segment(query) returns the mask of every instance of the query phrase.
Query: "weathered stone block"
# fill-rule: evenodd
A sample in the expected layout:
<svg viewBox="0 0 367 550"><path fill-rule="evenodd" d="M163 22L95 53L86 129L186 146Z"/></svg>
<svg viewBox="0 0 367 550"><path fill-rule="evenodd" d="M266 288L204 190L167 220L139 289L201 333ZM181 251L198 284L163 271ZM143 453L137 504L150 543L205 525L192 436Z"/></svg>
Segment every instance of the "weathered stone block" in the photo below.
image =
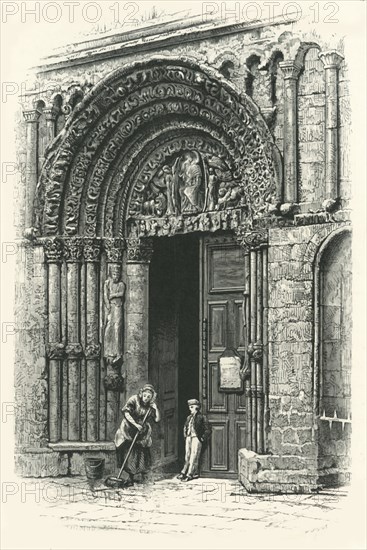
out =
<svg viewBox="0 0 367 550"><path fill-rule="evenodd" d="M271 423L272 427L277 427L282 428L289 425L289 419L287 415L283 414L280 414L272 418L271 419Z"/></svg>
<svg viewBox="0 0 367 550"><path fill-rule="evenodd" d="M313 321L314 314L311 306L290 306L288 307L283 307L273 308L269 307L268 312L268 319L269 327L273 324L280 321L295 322L304 321L309 322Z"/></svg>
<svg viewBox="0 0 367 550"><path fill-rule="evenodd" d="M299 443L302 445L305 443L309 443L312 442L312 429L310 428L307 428L303 429L298 429L297 431Z"/></svg>
<svg viewBox="0 0 367 550"><path fill-rule="evenodd" d="M272 426L269 436L268 443L269 441L269 446L270 450L274 453L279 454L282 452L282 448L283 444L282 439L282 431L279 429Z"/></svg>
<svg viewBox="0 0 367 550"><path fill-rule="evenodd" d="M274 228L269 230L269 246L286 245L297 244L301 244L310 240L315 232L315 228L311 226L304 226L306 227L288 228Z"/></svg>
<svg viewBox="0 0 367 550"><path fill-rule="evenodd" d="M291 260L292 254L292 250L293 246L291 245L284 245L280 246L273 246L269 247L268 254L268 264L280 262L287 261Z"/></svg>
<svg viewBox="0 0 367 550"><path fill-rule="evenodd" d="M68 474L68 463L67 456L44 449L46 450L43 452L24 452L21 454L15 453L15 469L17 474L23 477L49 477L64 476Z"/></svg>
<svg viewBox="0 0 367 550"><path fill-rule="evenodd" d="M308 280L303 281L293 280L285 280L273 281L269 276L269 307L304 306L310 305L312 302L312 292L313 286L312 281Z"/></svg>
<svg viewBox="0 0 367 550"><path fill-rule="evenodd" d="M294 429L290 428L288 429L286 429L283 433L283 442L286 444L298 444L297 432Z"/></svg>
<svg viewBox="0 0 367 550"><path fill-rule="evenodd" d="M316 447L314 443L307 443L303 445L289 444L283 444L282 455L286 456L287 455L292 455L308 457L310 458L316 456Z"/></svg>
<svg viewBox="0 0 367 550"><path fill-rule="evenodd" d="M297 342L312 341L312 334L313 326L311 322L299 321L280 321L269 326L268 331L268 340L271 341L293 342Z"/></svg>
<svg viewBox="0 0 367 550"><path fill-rule="evenodd" d="M279 456L265 455L259 455L246 449L240 449L238 457L239 471L239 480L244 486L248 492L267 492L290 493L298 493L309 492L317 487L317 475L316 470L311 462L306 462L299 458L297 465L302 467L299 470L295 468L288 469L289 460ZM297 462L293 462L294 467Z"/></svg>
<svg viewBox="0 0 367 550"><path fill-rule="evenodd" d="M299 427L303 428L304 427L311 427L313 424L313 417L312 413L292 413L290 416L290 425L296 428Z"/></svg>

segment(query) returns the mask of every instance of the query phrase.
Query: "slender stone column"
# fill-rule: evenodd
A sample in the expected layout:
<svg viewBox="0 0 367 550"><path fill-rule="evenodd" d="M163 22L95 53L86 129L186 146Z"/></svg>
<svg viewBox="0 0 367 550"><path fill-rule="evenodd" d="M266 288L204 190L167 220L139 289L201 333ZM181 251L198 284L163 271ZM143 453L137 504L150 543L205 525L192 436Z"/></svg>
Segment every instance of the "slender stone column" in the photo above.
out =
<svg viewBox="0 0 367 550"><path fill-rule="evenodd" d="M256 341L257 308L257 256L256 251L252 250L250 252L250 339L249 350L252 349L253 345ZM251 401L251 418L252 422L251 433L251 449L256 451L257 441L257 410L256 387L257 386L256 377L257 372L255 359L252 353L250 355L250 379Z"/></svg>
<svg viewBox="0 0 367 550"><path fill-rule="evenodd" d="M22 113L27 124L26 143L27 141L26 160L26 192L25 196L26 200L25 211L25 229L33 228L33 206L38 174L38 123L41 113L37 110L27 110Z"/></svg>
<svg viewBox="0 0 367 550"><path fill-rule="evenodd" d="M144 239L130 238L127 243L127 305L126 322L127 326L126 337L127 390L128 394L132 394L140 388L142 384L148 381L148 345L149 327L148 323L149 313L149 264L153 252L151 239Z"/></svg>
<svg viewBox="0 0 367 550"><path fill-rule="evenodd" d="M48 266L48 337L47 354L49 361L49 434L50 442L58 442L61 438L61 372L65 349L64 342L62 342L61 317L61 266L63 249L61 241L57 239L51 240L45 241L45 254Z"/></svg>
<svg viewBox="0 0 367 550"><path fill-rule="evenodd" d="M101 244L99 240L95 239L84 239L84 257L86 265L86 309L85 313L86 337L86 346L85 350L86 362L86 417L87 415L86 437L87 441L97 441L99 438L99 390L100 356L101 348L99 340L99 281Z"/></svg>
<svg viewBox="0 0 367 550"><path fill-rule="evenodd" d="M121 368L122 358L115 363L111 357L105 357L104 360L105 374L106 374L104 382L106 410L106 427L105 432L107 441L113 439L120 417L119 412L120 394L123 390L123 380L121 376ZM125 248L125 243L123 239L106 239L104 243L107 259L107 277L111 267L118 266L122 273L122 265L123 255ZM106 340L104 343L104 354L106 354ZM123 333L120 338L124 339ZM105 325L106 327L106 318Z"/></svg>
<svg viewBox="0 0 367 550"><path fill-rule="evenodd" d="M256 399L257 405L256 446L257 452L262 453L263 451L264 434L263 429L264 407L263 367L262 363L263 331L263 257L261 248L258 248L256 252L257 258L257 288L256 307L257 315L256 338L255 351L253 355L256 365Z"/></svg>
<svg viewBox="0 0 367 550"><path fill-rule="evenodd" d="M44 109L43 110L43 114L45 115L46 123L46 129L47 133L46 146L48 146L55 137L56 133L56 121L58 114L59 110L54 107L49 107Z"/></svg>
<svg viewBox="0 0 367 550"><path fill-rule="evenodd" d="M262 358L263 368L262 367L263 376L264 412L263 425L263 430L264 438L263 443L264 447L264 451L266 454L267 446L267 435L269 428L270 417L269 404L269 383L268 360L268 248L264 245L261 251L263 258L262 262L263 268L262 284L263 288L263 326L262 339L263 351Z"/></svg>
<svg viewBox="0 0 367 550"><path fill-rule="evenodd" d="M251 233L239 234L238 239L240 243L247 251L246 257L248 266L245 287L245 311L248 357L247 362L248 366L245 370L244 376L245 380L246 409L247 419L246 423L247 429L247 447L260 454L264 452L265 444L266 420L264 413L265 399L265 377L264 368L268 366L264 358L264 341L267 341L267 317L263 315L267 302L267 231L259 230Z"/></svg>
<svg viewBox="0 0 367 550"><path fill-rule="evenodd" d="M250 256L248 248L245 246L245 278L244 301L243 305L244 309L244 331L245 349L247 349L251 340L250 327ZM250 379L248 375L250 371L249 358L248 354L245 358L246 364L244 374L245 392L246 414L246 447L251 450L252 444L252 403Z"/></svg>
<svg viewBox="0 0 367 550"><path fill-rule="evenodd" d="M279 63L279 66L283 72L284 78L284 180L283 203L296 203L298 200L297 177L297 80L301 69L301 65L294 61L284 61Z"/></svg>
<svg viewBox="0 0 367 550"><path fill-rule="evenodd" d="M66 351L68 359L68 405L67 409L68 413L68 440L77 442L80 438L80 403L81 399L80 390L80 381L81 359L83 352L82 346L80 342L80 265L82 257L82 239L78 238L72 238L65 241L65 255L67 266L67 344Z"/></svg>
<svg viewBox="0 0 367 550"><path fill-rule="evenodd" d="M340 54L335 51L327 51L319 54L319 57L324 64L326 89L325 90L326 105L325 142L325 166L326 198L336 199L339 195L338 182L338 70L340 65L344 58Z"/></svg>

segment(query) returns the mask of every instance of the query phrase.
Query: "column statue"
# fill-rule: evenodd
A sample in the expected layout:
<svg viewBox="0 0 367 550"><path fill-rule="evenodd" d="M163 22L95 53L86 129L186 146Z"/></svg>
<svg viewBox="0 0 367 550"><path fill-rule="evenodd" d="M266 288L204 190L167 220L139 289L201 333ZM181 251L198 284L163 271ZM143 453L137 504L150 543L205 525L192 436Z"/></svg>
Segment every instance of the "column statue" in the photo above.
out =
<svg viewBox="0 0 367 550"><path fill-rule="evenodd" d="M124 322L124 311L123 307L125 294L126 285L121 279L121 267L118 265L112 265L110 268L109 278L105 281L104 288L105 325L104 336L104 356L107 361L114 365L120 362L122 358L123 352Z"/></svg>

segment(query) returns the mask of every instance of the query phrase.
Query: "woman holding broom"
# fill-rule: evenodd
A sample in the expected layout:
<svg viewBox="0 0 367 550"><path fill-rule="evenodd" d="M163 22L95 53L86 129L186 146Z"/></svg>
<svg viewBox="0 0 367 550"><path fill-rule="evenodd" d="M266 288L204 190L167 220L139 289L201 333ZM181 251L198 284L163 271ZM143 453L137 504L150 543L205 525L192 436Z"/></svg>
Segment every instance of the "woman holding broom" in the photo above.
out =
<svg viewBox="0 0 367 550"><path fill-rule="evenodd" d="M152 444L152 428L150 424L150 418L157 422L160 420L160 414L155 402L156 398L156 393L153 386L149 384L145 384L137 394L129 398L122 410L124 416L120 426L115 435L115 442L117 458L117 467L121 467L127 455L129 455L123 470L129 475L129 479L124 486L130 486L134 484L134 476L141 473L144 480L151 466L151 459L150 448ZM132 442L137 432L139 432L132 450L129 452Z"/></svg>

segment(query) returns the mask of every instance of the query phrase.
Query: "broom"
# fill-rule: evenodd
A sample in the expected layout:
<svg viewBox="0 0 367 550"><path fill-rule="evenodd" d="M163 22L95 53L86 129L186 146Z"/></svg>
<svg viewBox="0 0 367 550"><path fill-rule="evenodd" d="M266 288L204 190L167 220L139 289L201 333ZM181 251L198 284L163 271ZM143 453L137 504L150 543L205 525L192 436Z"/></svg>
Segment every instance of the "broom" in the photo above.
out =
<svg viewBox="0 0 367 550"><path fill-rule="evenodd" d="M121 477L123 471L134 446L139 435L139 430L138 430L134 437L127 453L124 460L117 477L110 476L106 478L105 483L106 486L109 487L119 488L124 486L126 482ZM147 419L151 410L150 406L144 417L141 425L144 426Z"/></svg>

